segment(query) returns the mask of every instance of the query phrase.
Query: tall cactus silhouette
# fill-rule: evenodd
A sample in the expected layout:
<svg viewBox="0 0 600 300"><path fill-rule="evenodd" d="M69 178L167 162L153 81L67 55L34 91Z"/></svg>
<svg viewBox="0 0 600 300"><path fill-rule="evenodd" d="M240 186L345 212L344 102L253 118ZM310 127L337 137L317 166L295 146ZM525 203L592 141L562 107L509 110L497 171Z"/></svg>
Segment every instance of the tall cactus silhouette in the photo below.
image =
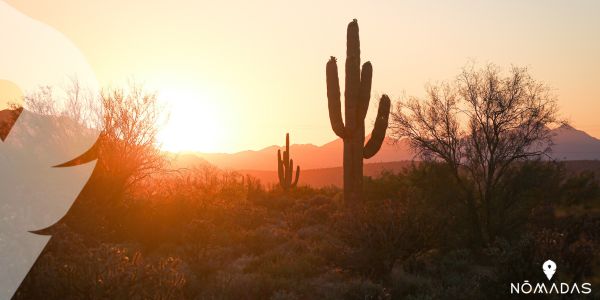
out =
<svg viewBox="0 0 600 300"><path fill-rule="evenodd" d="M278 150L277 154L278 156L278 173L280 186L286 191L297 186L300 174L300 166L297 166L295 180L293 180L293 159L290 159L289 138L289 133L286 133L286 148L283 154L283 159L281 154L281 150Z"/></svg>
<svg viewBox="0 0 600 300"><path fill-rule="evenodd" d="M362 198L363 180L363 158L367 159L373 157L379 150L385 137L391 105L389 97L385 94L381 97L374 127L369 140L365 146L365 118L367 114L370 99L372 78L372 66L370 62L363 63L361 73L360 60L359 28L356 18L348 24L347 33L347 56L345 64L345 125L342 117L340 95L340 90L336 58L332 56L326 66L327 91L329 115L332 128L336 135L343 139L344 145L343 161L344 173L344 198L346 202L356 202Z"/></svg>

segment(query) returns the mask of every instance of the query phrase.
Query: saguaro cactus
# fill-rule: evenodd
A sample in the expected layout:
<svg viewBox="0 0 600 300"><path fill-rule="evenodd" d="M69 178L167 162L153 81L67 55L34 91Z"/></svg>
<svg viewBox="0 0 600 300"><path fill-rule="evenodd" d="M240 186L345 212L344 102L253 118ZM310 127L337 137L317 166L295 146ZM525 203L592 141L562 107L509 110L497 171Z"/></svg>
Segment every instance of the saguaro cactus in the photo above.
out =
<svg viewBox="0 0 600 300"><path fill-rule="evenodd" d="M345 125L342 117L340 95L340 90L336 58L332 56L326 66L327 94L330 120L332 128L336 135L343 139L344 145L343 161L344 175L344 198L346 202L356 202L362 197L363 181L363 158L368 159L375 155L379 150L385 137L391 105L389 97L385 94L380 99L378 112L374 127L369 140L365 146L365 118L368 110L370 98L372 77L372 66L370 62L363 63L361 73L360 60L359 28L356 18L348 24L347 33L347 56L345 64Z"/></svg>
<svg viewBox="0 0 600 300"><path fill-rule="evenodd" d="M281 154L281 150L277 150L278 160L278 173L280 186L286 191L297 186L300 174L300 166L297 166L295 180L293 180L293 159L290 159L289 138L289 133L286 133L286 149L283 153L283 159Z"/></svg>

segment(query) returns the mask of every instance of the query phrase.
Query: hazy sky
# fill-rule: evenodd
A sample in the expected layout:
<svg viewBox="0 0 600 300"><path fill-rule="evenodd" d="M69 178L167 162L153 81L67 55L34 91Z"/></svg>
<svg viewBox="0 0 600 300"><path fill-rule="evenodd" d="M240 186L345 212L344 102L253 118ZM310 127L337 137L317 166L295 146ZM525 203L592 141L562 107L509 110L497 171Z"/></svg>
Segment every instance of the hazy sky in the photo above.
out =
<svg viewBox="0 0 600 300"><path fill-rule="evenodd" d="M425 83L453 79L469 60L485 63L492 62L504 67L512 65L528 66L534 77L554 87L563 114L578 128L600 138L600 2L596 1L411 1L274 1L144 1L8 0L10 4L28 15L57 29L73 41L87 58L102 85L120 85L132 76L170 101L172 122L165 131L165 143L172 148L192 148L197 150L231 152L284 143L285 132L290 132L293 143L325 143L335 138L328 120L325 84L325 64L330 55L345 59L345 27L354 17L359 20L363 61L371 60L374 68L373 94L387 93L395 99L402 95L423 95ZM376 109L371 107L367 122L369 132Z"/></svg>

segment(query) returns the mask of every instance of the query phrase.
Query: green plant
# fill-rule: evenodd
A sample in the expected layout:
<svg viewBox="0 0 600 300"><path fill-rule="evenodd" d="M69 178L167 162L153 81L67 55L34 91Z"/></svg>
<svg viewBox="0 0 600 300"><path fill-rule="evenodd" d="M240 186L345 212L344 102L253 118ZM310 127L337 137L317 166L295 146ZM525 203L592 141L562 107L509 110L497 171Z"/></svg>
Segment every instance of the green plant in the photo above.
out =
<svg viewBox="0 0 600 300"><path fill-rule="evenodd" d="M360 59L360 51L359 30L357 20L355 19L348 24L347 35L347 56L345 64L345 124L342 118L340 96L340 91L336 59L332 56L326 66L327 90L329 113L330 120L333 131L344 141L344 156L343 160L344 172L344 198L346 202L356 202L362 198L363 162L363 158L367 159L372 157L378 152L385 137L391 105L389 97L385 94L380 98L378 113L370 139L365 146L365 126L364 122L369 106L372 77L372 67L370 62L364 63L361 74Z"/></svg>
<svg viewBox="0 0 600 300"><path fill-rule="evenodd" d="M298 182L300 174L300 166L297 166L296 171L296 176L294 181L293 178L293 159L290 159L289 138L289 133L286 133L286 149L283 153L283 159L282 157L281 150L277 150L278 160L278 171L279 183L283 190L287 191L291 188L295 188Z"/></svg>

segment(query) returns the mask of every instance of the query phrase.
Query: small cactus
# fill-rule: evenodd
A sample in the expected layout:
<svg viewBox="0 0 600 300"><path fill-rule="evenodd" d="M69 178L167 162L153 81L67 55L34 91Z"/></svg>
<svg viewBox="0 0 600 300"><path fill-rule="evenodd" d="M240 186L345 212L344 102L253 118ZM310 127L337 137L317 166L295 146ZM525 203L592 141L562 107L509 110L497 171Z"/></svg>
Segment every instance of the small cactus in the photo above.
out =
<svg viewBox="0 0 600 300"><path fill-rule="evenodd" d="M279 181L280 185L284 191L288 191L291 188L295 188L298 182L300 174L300 166L297 166L295 180L293 180L293 159L290 159L289 140L289 133L286 133L286 147L282 158L281 150L277 150L278 162L278 171Z"/></svg>

